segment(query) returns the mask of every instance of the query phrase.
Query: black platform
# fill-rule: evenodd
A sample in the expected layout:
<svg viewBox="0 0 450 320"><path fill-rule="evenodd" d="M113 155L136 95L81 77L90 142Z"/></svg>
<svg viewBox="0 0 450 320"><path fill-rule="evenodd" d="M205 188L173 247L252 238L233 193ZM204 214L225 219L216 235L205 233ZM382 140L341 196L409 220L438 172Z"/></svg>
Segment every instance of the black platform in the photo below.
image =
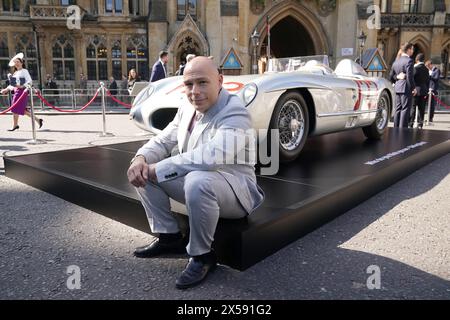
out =
<svg viewBox="0 0 450 320"><path fill-rule="evenodd" d="M366 140L360 130L322 136L309 139L299 159L293 163L282 165L276 176L258 176L258 182L267 195L262 206L246 219L238 220L220 220L216 234L214 246L221 262L241 270L249 267L293 241L339 215L421 167L450 151L450 132L404 129L389 129L383 140L375 142ZM144 211L133 188L127 181L126 173L129 163L135 152L145 141L118 144L5 158L6 176L23 182L143 231L150 232ZM186 217L179 214L180 222L186 223Z"/></svg>

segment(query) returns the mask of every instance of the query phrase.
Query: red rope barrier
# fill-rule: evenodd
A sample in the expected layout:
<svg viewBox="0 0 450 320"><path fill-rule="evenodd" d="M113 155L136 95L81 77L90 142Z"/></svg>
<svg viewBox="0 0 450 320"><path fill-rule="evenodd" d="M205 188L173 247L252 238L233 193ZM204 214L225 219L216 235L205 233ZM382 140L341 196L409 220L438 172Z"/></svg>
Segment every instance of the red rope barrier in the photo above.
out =
<svg viewBox="0 0 450 320"><path fill-rule="evenodd" d="M47 106L52 108L60 112L76 113L85 110L95 99L98 95L100 90L97 90L96 94L93 97L87 104L80 109L76 110L66 110L58 108L52 105L42 96L38 90L35 90L37 97L43 101Z"/></svg>
<svg viewBox="0 0 450 320"><path fill-rule="evenodd" d="M437 103L447 109L450 109L450 106L447 105L441 101L438 97L433 94L433 97Z"/></svg>
<svg viewBox="0 0 450 320"><path fill-rule="evenodd" d="M126 107L126 108L130 108L133 106L130 104L128 104L121 101L116 98L111 94L109 90L107 90L107 95L111 97L112 100Z"/></svg>
<svg viewBox="0 0 450 320"><path fill-rule="evenodd" d="M7 109L1 112L0 111L0 115L4 114L8 112L14 108L20 101L21 103L21 101L25 95L25 93L29 90L27 89L23 91L21 96L20 96L16 102Z"/></svg>

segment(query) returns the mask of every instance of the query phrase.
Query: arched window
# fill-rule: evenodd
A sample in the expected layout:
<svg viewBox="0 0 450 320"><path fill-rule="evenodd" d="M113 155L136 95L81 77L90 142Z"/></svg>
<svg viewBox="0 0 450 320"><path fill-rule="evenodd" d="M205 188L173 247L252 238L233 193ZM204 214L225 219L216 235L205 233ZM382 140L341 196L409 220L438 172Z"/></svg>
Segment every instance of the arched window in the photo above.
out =
<svg viewBox="0 0 450 320"><path fill-rule="evenodd" d="M104 36L95 35L95 36L89 38L89 43L86 49L87 70L87 74L88 80L107 80L107 53L108 51L104 43L106 42Z"/></svg>
<svg viewBox="0 0 450 320"><path fill-rule="evenodd" d="M7 78L7 74L9 73L10 68L8 65L10 59L9 54L8 46L7 35L6 33L2 33L1 35L0 33L0 64L1 80L5 80Z"/></svg>
<svg viewBox="0 0 450 320"><path fill-rule="evenodd" d="M25 64L33 80L38 80L38 69L37 52L33 37L31 34L14 34L14 39L16 44L15 51L16 53L23 52Z"/></svg>
<svg viewBox="0 0 450 320"><path fill-rule="evenodd" d="M450 46L448 46L442 51L441 55L442 69L442 75L446 80L449 73L450 60L449 51Z"/></svg>
<svg viewBox="0 0 450 320"><path fill-rule="evenodd" d="M3 0L3 14L15 14L20 13L21 9L20 2L20 0Z"/></svg>
<svg viewBox="0 0 450 320"><path fill-rule="evenodd" d="M117 80L121 80L122 74L122 58L121 41L117 40L113 42L111 50L112 66L112 76Z"/></svg>
<svg viewBox="0 0 450 320"><path fill-rule="evenodd" d="M127 43L127 74L130 69L136 69L137 74L144 80L149 80L149 67L147 63L147 53L148 51L147 47L147 43L145 35L138 35L136 36L129 36Z"/></svg>
<svg viewBox="0 0 450 320"><path fill-rule="evenodd" d="M419 0L404 0L403 5L403 12L408 13L416 13L418 12L419 4Z"/></svg>
<svg viewBox="0 0 450 320"><path fill-rule="evenodd" d="M382 13L390 13L391 11L391 0L381 0L380 4L380 8Z"/></svg>
<svg viewBox="0 0 450 320"><path fill-rule="evenodd" d="M140 0L129 0L129 14L137 16L142 15L141 9L142 11L142 5Z"/></svg>
<svg viewBox="0 0 450 320"><path fill-rule="evenodd" d="M76 3L76 1L74 0L61 0L61 6L66 6L75 5Z"/></svg>
<svg viewBox="0 0 450 320"><path fill-rule="evenodd" d="M123 0L106 0L105 3L105 12L107 13L122 14L123 10Z"/></svg>
<svg viewBox="0 0 450 320"><path fill-rule="evenodd" d="M53 66L53 75L56 80L75 80L75 59L74 48L72 42L67 39L64 35L60 35L55 41L52 48Z"/></svg>
<svg viewBox="0 0 450 320"><path fill-rule="evenodd" d="M177 3L177 20L182 21L185 17L188 12L191 16L195 21L197 17L197 0L178 0Z"/></svg>

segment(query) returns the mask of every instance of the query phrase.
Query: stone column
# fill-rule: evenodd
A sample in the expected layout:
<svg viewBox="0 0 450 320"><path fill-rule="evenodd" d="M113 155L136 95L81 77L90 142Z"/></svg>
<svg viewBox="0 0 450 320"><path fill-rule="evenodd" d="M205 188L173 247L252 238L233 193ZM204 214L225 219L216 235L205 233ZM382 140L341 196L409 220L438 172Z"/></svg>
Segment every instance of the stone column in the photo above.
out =
<svg viewBox="0 0 450 320"><path fill-rule="evenodd" d="M335 40L333 44L333 48L335 61L338 61L342 58L352 58L350 57L342 57L342 48L354 48L354 57L359 57L359 44L357 38L362 27L366 28L362 19L358 24L355 2L351 0L342 0L337 2L336 16L337 18L336 33Z"/></svg>
<svg viewBox="0 0 450 320"><path fill-rule="evenodd" d="M251 65L252 57L251 59L252 52L250 52L249 44L250 40L250 35L251 35L249 23L249 14L250 6L248 0L239 0L239 26L238 30L239 30L238 38L239 52L241 60L243 64L243 68L242 73L245 74L250 74L252 66Z"/></svg>
<svg viewBox="0 0 450 320"><path fill-rule="evenodd" d="M210 55L214 56L214 62L218 64L221 58L223 50L222 43L223 45L222 22L220 12L220 0L212 0L207 2L206 7L207 16L205 17L206 23L206 28L207 38L209 42L210 50Z"/></svg>
<svg viewBox="0 0 450 320"><path fill-rule="evenodd" d="M133 1L131 0L123 0L123 5L122 12L123 16L128 16L130 15L129 10L129 1Z"/></svg>
<svg viewBox="0 0 450 320"><path fill-rule="evenodd" d="M444 41L444 28L433 28L432 37L431 36L430 57L429 57L433 62L433 63L437 64L441 63L441 53L443 49ZM445 23L446 12L435 12L434 19L434 25L438 25L443 26Z"/></svg>

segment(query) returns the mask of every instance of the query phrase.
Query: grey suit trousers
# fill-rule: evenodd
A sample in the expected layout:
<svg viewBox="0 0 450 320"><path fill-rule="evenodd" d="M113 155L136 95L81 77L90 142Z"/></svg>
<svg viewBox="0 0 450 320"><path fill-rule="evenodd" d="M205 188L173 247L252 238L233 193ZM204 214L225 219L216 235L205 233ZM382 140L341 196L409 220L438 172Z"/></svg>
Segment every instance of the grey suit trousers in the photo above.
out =
<svg viewBox="0 0 450 320"><path fill-rule="evenodd" d="M394 127L407 128L408 128L412 103L412 95L407 94L403 94L397 93L396 96L396 105L394 113Z"/></svg>
<svg viewBox="0 0 450 320"><path fill-rule="evenodd" d="M210 251L219 217L231 219L244 218L248 214L241 205L232 188L219 172L211 171L192 171L185 176L160 183L149 182L145 188L137 188L138 192L147 215L152 232L157 233L176 233L180 231L176 219L171 212L170 198L186 205L189 218L190 236L187 251L190 256L200 255Z"/></svg>

